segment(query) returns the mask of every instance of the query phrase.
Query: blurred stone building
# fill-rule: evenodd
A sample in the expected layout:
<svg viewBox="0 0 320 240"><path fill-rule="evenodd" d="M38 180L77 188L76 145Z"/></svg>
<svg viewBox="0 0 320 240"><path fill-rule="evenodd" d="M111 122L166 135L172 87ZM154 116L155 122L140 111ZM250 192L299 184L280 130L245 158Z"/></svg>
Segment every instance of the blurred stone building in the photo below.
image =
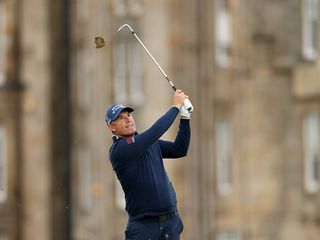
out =
<svg viewBox="0 0 320 240"><path fill-rule="evenodd" d="M108 149L112 139L104 123L105 108L113 102L122 102L136 108L134 115L139 128L142 132L171 106L172 92L161 74L129 31L115 34L120 24L129 23L179 88L188 93L195 107L192 117L192 140L189 155L184 159L166 162L168 172L178 194L179 208L185 225L182 240L317 240L320 235L320 102L319 23L320 5L318 0L200 0L164 0L154 1L132 0L0 0L0 240L122 240L127 217L125 212L122 193L108 160ZM95 35L104 35L108 45L101 49L94 48ZM164 138L173 139L177 128L177 121Z"/></svg>

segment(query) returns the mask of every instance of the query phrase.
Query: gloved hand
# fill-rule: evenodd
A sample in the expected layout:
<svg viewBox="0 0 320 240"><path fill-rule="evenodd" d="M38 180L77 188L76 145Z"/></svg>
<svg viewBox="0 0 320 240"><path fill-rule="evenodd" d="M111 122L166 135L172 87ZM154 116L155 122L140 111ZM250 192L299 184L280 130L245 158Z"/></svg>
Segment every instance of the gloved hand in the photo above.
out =
<svg viewBox="0 0 320 240"><path fill-rule="evenodd" d="M194 109L192 104L190 100L187 98L185 98L184 101L184 105L185 109L186 109L191 113L193 110Z"/></svg>
<svg viewBox="0 0 320 240"><path fill-rule="evenodd" d="M185 105L181 107L180 110L180 117L183 119L190 119L191 114L192 113L188 111L185 107Z"/></svg>

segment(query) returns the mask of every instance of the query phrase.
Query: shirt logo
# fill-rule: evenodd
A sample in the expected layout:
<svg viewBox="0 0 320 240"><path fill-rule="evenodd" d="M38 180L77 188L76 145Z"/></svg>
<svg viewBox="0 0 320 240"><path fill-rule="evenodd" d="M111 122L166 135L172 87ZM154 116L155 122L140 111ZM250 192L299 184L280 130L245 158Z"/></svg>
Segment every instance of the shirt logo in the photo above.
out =
<svg viewBox="0 0 320 240"><path fill-rule="evenodd" d="M131 144L135 142L135 141L134 137L129 137L131 138L126 138L126 140L127 144Z"/></svg>

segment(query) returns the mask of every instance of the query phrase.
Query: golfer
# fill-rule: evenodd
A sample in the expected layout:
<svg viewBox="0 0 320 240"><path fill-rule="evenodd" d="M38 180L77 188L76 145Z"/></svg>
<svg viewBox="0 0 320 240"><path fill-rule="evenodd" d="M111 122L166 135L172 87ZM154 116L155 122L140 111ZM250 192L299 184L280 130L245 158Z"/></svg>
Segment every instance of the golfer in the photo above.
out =
<svg viewBox="0 0 320 240"><path fill-rule="evenodd" d="M180 90L176 90L173 99L173 106L148 129L141 133L137 133L135 123L132 114L135 109L119 104L113 105L107 110L105 118L108 127L111 131L113 135L113 143L109 151L110 161L125 194L126 206L126 210L129 216L127 227L125 233L125 240L178 240L183 229L183 224L178 214L176 194L164 167L163 158L178 158L186 156L189 147L190 139L190 113L184 107L184 100L189 97ZM160 138L170 127L180 112L180 123L178 132L174 142L160 140Z"/></svg>

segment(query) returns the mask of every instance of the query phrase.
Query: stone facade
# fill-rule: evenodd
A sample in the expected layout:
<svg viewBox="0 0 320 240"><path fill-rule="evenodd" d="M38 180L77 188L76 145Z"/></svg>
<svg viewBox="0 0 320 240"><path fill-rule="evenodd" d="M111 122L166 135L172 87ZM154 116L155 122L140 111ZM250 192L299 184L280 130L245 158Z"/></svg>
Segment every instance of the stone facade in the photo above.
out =
<svg viewBox="0 0 320 240"><path fill-rule="evenodd" d="M268 1L264 0L171 0L150 1L134 0L71 0L67 1L19 0L0 0L0 13L7 13L0 21L0 40L0 57L0 86L0 127L5 133L0 141L0 170L1 196L8 196L0 204L0 239L19 240L80 240L123 239L127 218L120 189L108 159L108 147L111 143L111 135L104 124L104 113L107 106L116 101L121 101L135 108L134 116L140 132L151 125L171 104L172 92L160 72L129 32L114 33L121 24L127 23L131 25L176 85L188 93L195 107L192 117L192 140L188 156L178 161L165 161L168 172L177 192L179 208L185 227L181 239L252 240L316 240L320 234L319 216L320 166L320 101L319 60L314 54L318 49L309 38L310 49L305 50L306 28L307 0ZM313 5L314 39L319 35L320 3ZM104 36L108 46L101 49L94 48L94 37L98 35ZM177 123L164 137L171 140L175 135Z"/></svg>

